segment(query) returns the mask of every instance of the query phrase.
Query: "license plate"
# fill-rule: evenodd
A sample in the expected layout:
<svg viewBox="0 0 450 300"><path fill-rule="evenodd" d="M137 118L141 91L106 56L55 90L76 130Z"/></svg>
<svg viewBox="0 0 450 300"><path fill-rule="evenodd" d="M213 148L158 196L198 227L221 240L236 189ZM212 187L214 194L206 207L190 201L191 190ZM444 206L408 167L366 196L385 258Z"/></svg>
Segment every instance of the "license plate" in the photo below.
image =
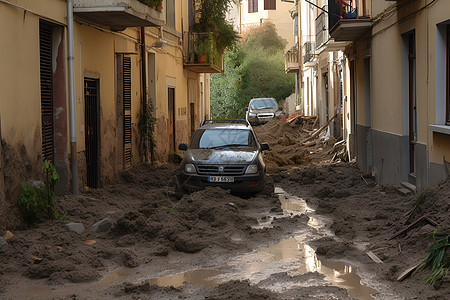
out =
<svg viewBox="0 0 450 300"><path fill-rule="evenodd" d="M212 176L208 177L208 182L234 182L234 177L230 176Z"/></svg>

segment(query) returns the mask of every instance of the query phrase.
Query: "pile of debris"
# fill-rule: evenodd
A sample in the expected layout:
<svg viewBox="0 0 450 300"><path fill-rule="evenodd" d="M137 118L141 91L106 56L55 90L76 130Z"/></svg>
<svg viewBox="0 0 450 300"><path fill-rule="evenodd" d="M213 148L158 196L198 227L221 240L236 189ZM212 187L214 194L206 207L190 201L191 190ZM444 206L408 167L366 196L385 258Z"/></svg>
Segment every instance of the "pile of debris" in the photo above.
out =
<svg viewBox="0 0 450 300"><path fill-rule="evenodd" d="M315 161L321 163L328 162L349 161L345 140L337 140L331 136L328 129L331 122L335 119L337 115L318 128L318 116L303 116L299 115L285 119L274 119L263 125L254 127L254 130L260 142L266 142L270 144L270 151L265 152L266 158L266 164L269 172L278 171L290 166L301 165L310 165Z"/></svg>

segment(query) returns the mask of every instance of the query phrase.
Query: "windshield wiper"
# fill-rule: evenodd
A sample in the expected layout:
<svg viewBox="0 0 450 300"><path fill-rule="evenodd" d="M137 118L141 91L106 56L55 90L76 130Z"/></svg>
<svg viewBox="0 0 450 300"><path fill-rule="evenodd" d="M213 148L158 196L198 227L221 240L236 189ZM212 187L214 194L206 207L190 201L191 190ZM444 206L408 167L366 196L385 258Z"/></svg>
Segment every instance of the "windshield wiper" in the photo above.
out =
<svg viewBox="0 0 450 300"><path fill-rule="evenodd" d="M244 147L248 147L248 145L246 144L227 144L229 145L224 145L212 147L207 148L210 149L222 149L231 148Z"/></svg>

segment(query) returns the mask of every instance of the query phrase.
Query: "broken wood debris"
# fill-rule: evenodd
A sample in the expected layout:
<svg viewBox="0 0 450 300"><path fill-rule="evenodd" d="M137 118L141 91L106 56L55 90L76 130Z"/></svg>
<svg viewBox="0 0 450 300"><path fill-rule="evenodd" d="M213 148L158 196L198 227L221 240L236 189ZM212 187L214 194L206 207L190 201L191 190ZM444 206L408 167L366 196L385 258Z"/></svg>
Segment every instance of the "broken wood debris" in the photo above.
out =
<svg viewBox="0 0 450 300"><path fill-rule="evenodd" d="M418 268L421 263L419 263L409 268L402 273L400 275L397 279L397 281L402 281L411 274Z"/></svg>
<svg viewBox="0 0 450 300"><path fill-rule="evenodd" d="M419 223L424 220L428 222L432 225L434 226L438 226L438 224L432 220L430 219L428 214L425 214L409 225L405 228L396 233L395 235L390 238L391 239L392 239L406 232Z"/></svg>
<svg viewBox="0 0 450 300"><path fill-rule="evenodd" d="M337 117L337 114L335 115L323 125L321 127L311 134L311 136L304 140L303 143L305 143L311 140L317 136Z"/></svg>
<svg viewBox="0 0 450 300"><path fill-rule="evenodd" d="M376 255L371 251L369 251L365 253L375 262L378 263L383 263L383 261Z"/></svg>

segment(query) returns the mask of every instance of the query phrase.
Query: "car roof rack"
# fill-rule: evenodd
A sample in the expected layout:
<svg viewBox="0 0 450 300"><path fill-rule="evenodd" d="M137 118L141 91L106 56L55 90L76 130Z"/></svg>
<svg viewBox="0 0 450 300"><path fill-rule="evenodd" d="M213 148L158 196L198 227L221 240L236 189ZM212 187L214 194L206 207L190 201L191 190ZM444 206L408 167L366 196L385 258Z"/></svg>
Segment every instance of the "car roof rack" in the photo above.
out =
<svg viewBox="0 0 450 300"><path fill-rule="evenodd" d="M206 124L221 123L230 123L243 124L247 126L249 126L249 124L247 120L243 119L207 119L202 122L201 125L202 126Z"/></svg>

